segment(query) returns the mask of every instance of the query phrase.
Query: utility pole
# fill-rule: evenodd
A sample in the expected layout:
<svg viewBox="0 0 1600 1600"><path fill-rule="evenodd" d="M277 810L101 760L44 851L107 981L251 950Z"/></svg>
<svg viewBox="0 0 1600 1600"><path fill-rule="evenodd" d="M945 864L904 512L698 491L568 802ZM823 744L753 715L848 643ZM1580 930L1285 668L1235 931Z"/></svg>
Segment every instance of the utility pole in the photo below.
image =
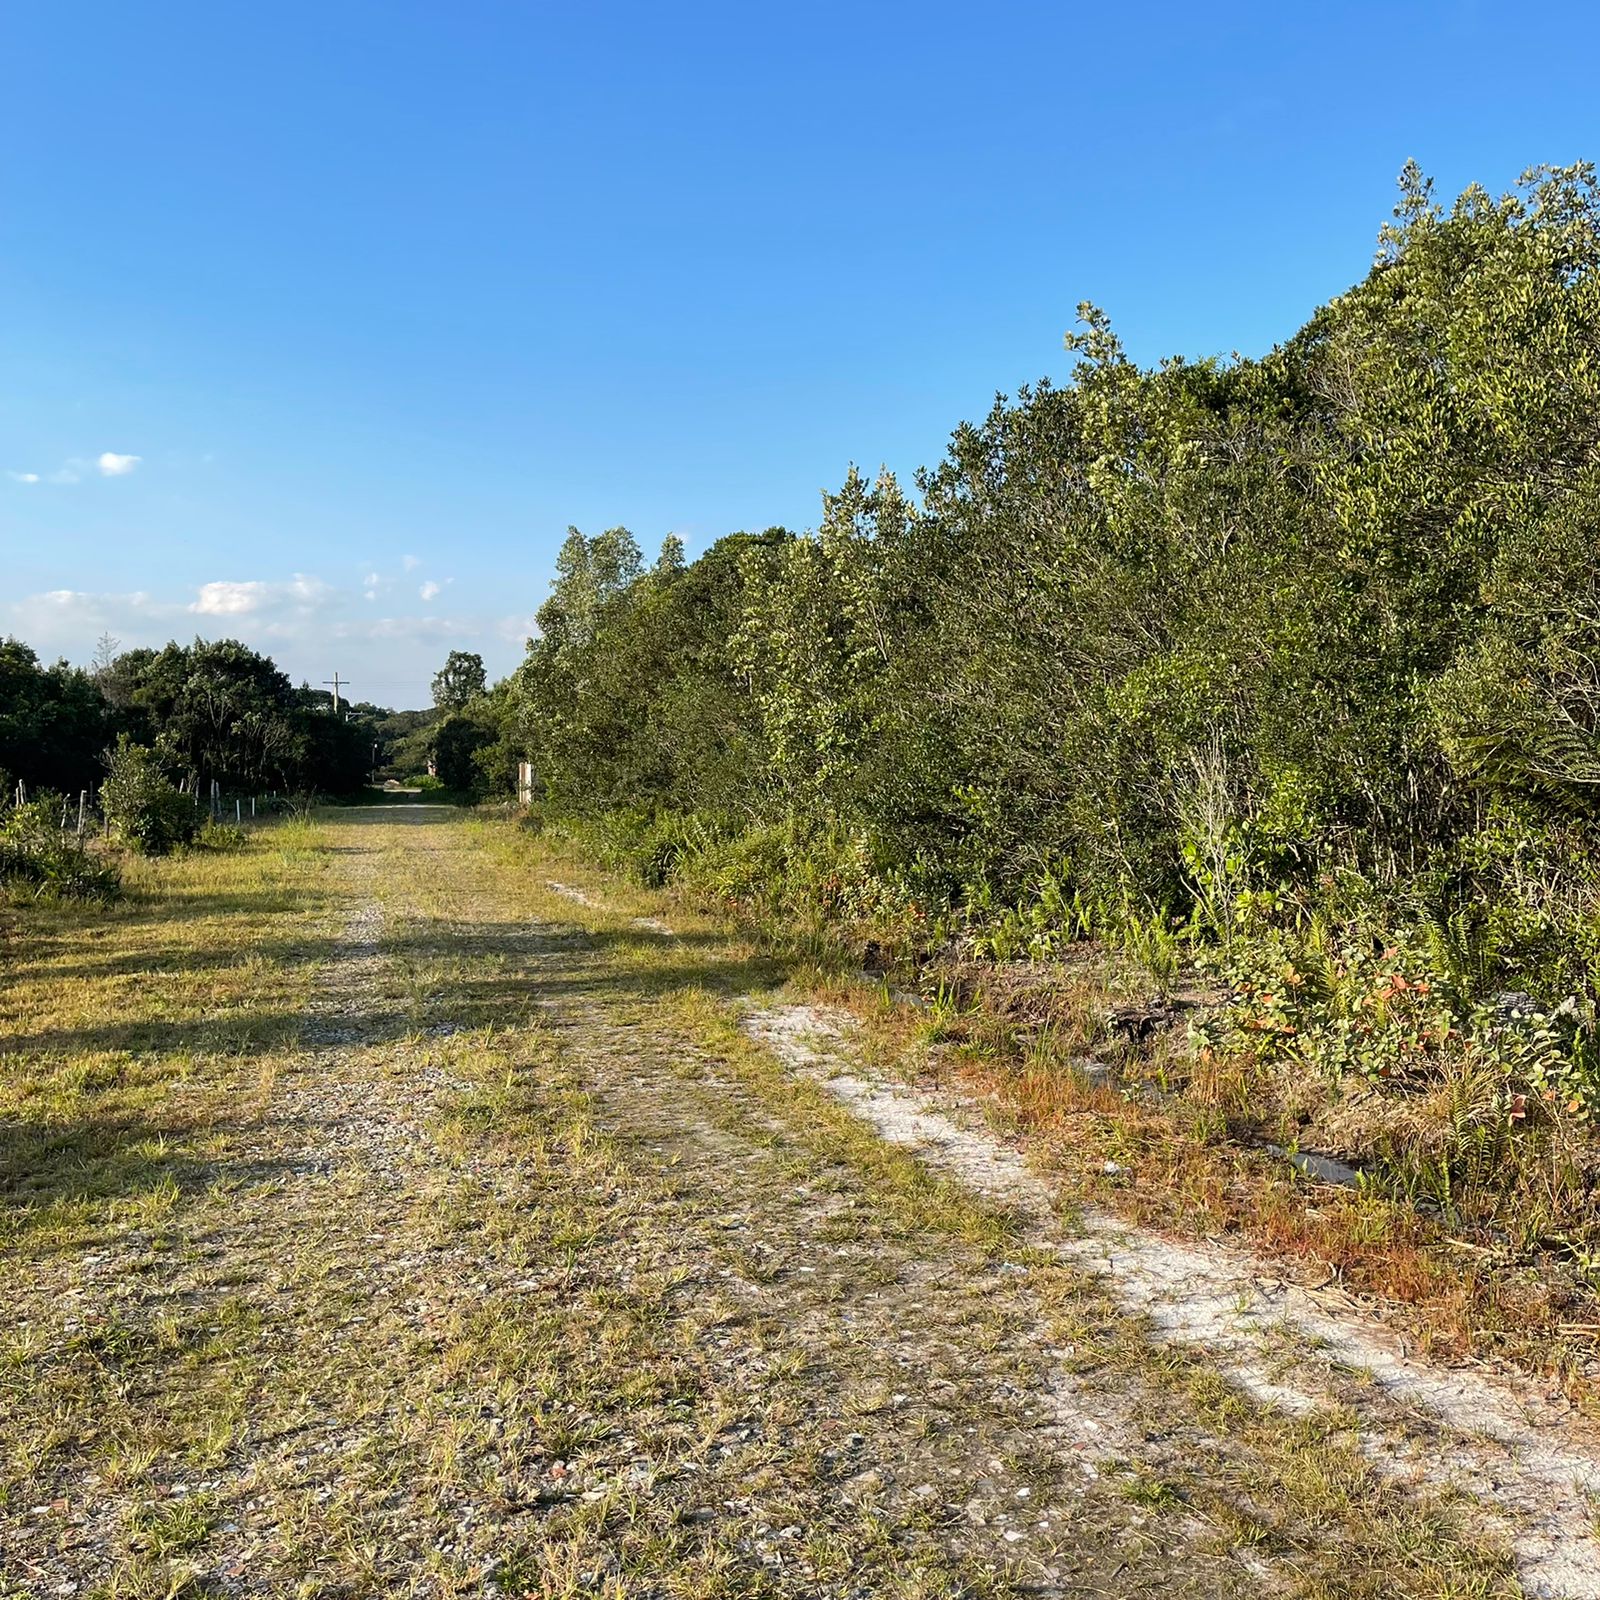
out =
<svg viewBox="0 0 1600 1600"><path fill-rule="evenodd" d="M337 717L340 707L340 688L349 686L347 680L342 680L337 670L332 680L323 680L325 685L332 687L332 706L333 714Z"/></svg>

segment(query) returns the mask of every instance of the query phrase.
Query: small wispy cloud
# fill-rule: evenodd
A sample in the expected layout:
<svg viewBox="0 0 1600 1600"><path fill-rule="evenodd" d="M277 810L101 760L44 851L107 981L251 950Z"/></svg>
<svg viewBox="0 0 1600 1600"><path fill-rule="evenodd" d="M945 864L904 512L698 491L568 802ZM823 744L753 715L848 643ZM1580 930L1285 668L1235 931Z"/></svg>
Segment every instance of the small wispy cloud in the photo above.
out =
<svg viewBox="0 0 1600 1600"><path fill-rule="evenodd" d="M416 570L422 564L419 558L413 555L407 554L402 557L402 563L403 569L406 573L410 573Z"/></svg>
<svg viewBox="0 0 1600 1600"><path fill-rule="evenodd" d="M121 477L129 475L141 464L143 458L139 455L105 451L93 460L81 457L69 457L60 466L46 474L33 471L10 470L6 475L14 481L27 484L46 482L55 485L71 485L79 483L93 470L104 477Z"/></svg>
<svg viewBox="0 0 1600 1600"><path fill-rule="evenodd" d="M428 580L421 585L418 592L421 599L426 602L433 600L442 592L442 585L436 581Z"/></svg>

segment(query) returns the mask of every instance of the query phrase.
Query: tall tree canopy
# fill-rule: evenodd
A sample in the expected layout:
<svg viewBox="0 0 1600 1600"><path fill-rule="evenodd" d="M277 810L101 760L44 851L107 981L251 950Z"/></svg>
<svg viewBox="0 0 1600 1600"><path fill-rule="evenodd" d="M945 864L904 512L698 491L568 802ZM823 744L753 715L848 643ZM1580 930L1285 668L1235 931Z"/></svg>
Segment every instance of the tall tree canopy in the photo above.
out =
<svg viewBox="0 0 1600 1600"><path fill-rule="evenodd" d="M475 698L486 693L487 681L485 665L481 654L452 650L440 670L432 679L432 694L435 707L445 712L462 710Z"/></svg>

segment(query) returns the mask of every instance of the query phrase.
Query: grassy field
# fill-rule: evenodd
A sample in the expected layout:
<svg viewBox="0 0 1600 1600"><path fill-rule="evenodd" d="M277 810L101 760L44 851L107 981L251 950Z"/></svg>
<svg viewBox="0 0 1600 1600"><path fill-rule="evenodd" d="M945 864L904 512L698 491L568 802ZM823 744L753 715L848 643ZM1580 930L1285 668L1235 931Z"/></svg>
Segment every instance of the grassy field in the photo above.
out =
<svg viewBox="0 0 1600 1600"><path fill-rule="evenodd" d="M576 869L510 828L439 810L389 809L263 828L244 851L136 866L120 906L6 910L0 1020L0 1571L5 1595L832 1595L1510 1596L1520 1593L1507 1531L1464 1496L1397 1480L1343 1398L1295 1411L1253 1395L1206 1353L1160 1340L1095 1275L1046 1245L1029 1219L890 1143L740 1027L752 1007L811 994L820 983L705 920ZM1430 1428L1400 1416L1384 1437L1428 1444ZM1285 1343L1285 1371L1310 1356Z"/></svg>

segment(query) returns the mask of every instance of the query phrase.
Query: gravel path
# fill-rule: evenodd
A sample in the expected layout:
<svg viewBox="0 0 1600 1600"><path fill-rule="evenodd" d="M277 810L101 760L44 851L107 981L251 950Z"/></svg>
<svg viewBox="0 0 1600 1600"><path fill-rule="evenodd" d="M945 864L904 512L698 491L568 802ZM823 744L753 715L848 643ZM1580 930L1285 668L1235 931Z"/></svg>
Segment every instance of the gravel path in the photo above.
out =
<svg viewBox="0 0 1600 1600"><path fill-rule="evenodd" d="M320 853L330 944L278 941L247 899L208 936L238 943L232 989L182 1001L179 969L139 967L153 1044L137 1064L148 1145L138 1198L67 1196L6 1267L15 1321L0 1350L6 1474L0 1496L0 1595L713 1596L1294 1595L1514 1595L1505 1561L1447 1506L1390 1495L1342 1430L1218 1388L1209 1368L1176 1362L1069 1260L1030 1239L1004 1151L946 1177L896 1148L913 1134L925 1157L944 1135L930 1122L865 1131L813 1086L816 1017L768 1011L748 1043L714 994L738 977L739 957L529 868L514 872L449 812L411 808L333 816ZM228 1048L198 1050L187 1004L258 1017ZM284 1031L251 985L290 984L303 967L301 1015ZM4 1057L10 1072L83 1074L82 1057ZM135 957L102 940L103 981L113 985Z"/></svg>
<svg viewBox="0 0 1600 1600"><path fill-rule="evenodd" d="M754 1009L743 1025L798 1070L812 1075L881 1134L994 1199L1021 1206L1045 1246L1101 1276L1125 1307L1147 1318L1157 1339L1202 1349L1251 1397L1299 1416L1346 1405L1360 1417L1362 1448L1388 1477L1469 1495L1511 1540L1524 1589L1539 1600L1600 1600L1600 1541L1592 1532L1600 1499L1600 1442L1591 1429L1477 1372L1449 1369L1407 1353L1392 1330L1355 1313L1340 1314L1274 1273L1271 1264L1219 1246L1181 1243L1128 1225L1100 1211L1080 1208L1069 1231L1056 1220L1050 1190L1018 1153L986 1129L975 1108L886 1080L866 1069L851 1042L853 1023L846 1013L807 1004ZM1300 1346L1290 1372L1282 1372L1284 1338Z"/></svg>

